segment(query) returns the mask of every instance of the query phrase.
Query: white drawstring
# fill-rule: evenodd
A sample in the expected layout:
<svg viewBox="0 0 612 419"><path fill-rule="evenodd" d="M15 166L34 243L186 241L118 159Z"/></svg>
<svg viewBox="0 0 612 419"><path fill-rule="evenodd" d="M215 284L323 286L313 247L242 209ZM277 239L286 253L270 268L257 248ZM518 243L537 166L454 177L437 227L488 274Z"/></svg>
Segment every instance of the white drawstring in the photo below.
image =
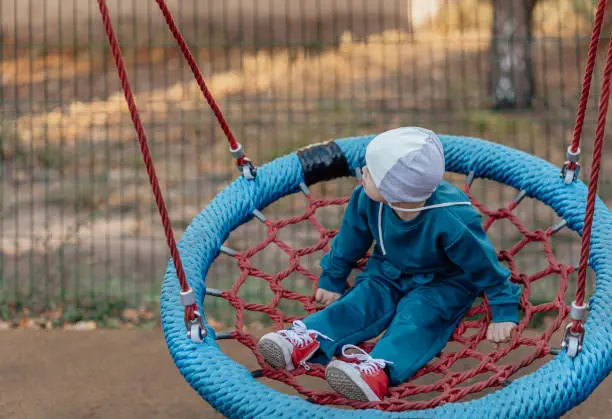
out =
<svg viewBox="0 0 612 419"><path fill-rule="evenodd" d="M305 324L301 320L296 320L293 324L292 329L279 331L279 334L284 337L288 340L294 345L299 346L309 343L313 340L313 337L320 337L332 341L332 339L321 333L317 331L313 330L308 330Z"/></svg>
<svg viewBox="0 0 612 419"><path fill-rule="evenodd" d="M449 202L437 204L415 208L407 209L409 208L401 208L388 204L391 208L397 211L407 213L418 212L429 209L439 208L452 206L459 205L473 205L468 200L464 202Z"/></svg>
<svg viewBox="0 0 612 419"><path fill-rule="evenodd" d="M366 352L362 349L354 345L344 345L342 349L342 355L349 359L357 359L360 363L354 366L361 371L367 374L371 375L376 373L377 369L384 369L387 364L393 364L392 362L386 361L382 359L377 359L373 358ZM346 351L350 349L357 350L357 353L347 353Z"/></svg>
<svg viewBox="0 0 612 419"><path fill-rule="evenodd" d="M386 256L386 250L384 244L382 228L382 219L383 203L380 203L379 207L378 222L379 240L382 253Z"/></svg>

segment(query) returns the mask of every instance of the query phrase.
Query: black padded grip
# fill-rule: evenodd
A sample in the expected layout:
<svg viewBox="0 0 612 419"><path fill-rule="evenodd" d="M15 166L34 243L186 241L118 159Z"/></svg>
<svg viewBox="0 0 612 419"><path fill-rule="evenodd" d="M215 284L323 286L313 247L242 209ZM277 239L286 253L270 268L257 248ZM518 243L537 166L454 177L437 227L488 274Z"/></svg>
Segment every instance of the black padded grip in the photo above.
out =
<svg viewBox="0 0 612 419"><path fill-rule="evenodd" d="M316 183L350 175L349 166L347 160L340 147L333 141L314 145L302 149L297 152L299 158L302 166L306 185L311 185Z"/></svg>

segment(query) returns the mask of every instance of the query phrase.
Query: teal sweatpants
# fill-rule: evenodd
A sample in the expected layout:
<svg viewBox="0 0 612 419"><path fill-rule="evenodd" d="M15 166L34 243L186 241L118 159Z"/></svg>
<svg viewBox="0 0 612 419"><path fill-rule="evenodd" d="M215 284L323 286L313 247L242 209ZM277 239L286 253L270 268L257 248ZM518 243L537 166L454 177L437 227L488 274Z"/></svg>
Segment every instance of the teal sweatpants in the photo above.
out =
<svg viewBox="0 0 612 419"><path fill-rule="evenodd" d="M380 334L387 329L372 351L371 356L393 362L386 367L391 385L398 385L407 380L443 349L457 325L479 294L464 277L428 280L423 277L402 277L390 279L380 271L370 266L356 278L356 284L341 298L324 309L305 318L304 322L308 328L323 333L334 341L319 338L320 348L310 362L325 364L340 354L343 344L359 344Z"/></svg>

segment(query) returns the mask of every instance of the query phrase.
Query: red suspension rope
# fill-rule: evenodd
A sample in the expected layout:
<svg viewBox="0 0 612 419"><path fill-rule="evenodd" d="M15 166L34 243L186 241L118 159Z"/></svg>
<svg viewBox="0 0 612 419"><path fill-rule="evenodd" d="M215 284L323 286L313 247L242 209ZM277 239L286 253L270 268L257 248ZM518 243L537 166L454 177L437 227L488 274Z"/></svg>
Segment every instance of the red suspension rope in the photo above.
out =
<svg viewBox="0 0 612 419"><path fill-rule="evenodd" d="M227 138L231 150L238 150L240 145L235 138L219 107L207 86L200 70L185 40L177 26L165 0L156 0L170 30L190 67L200 89L204 97L210 106ZM238 166L244 165L247 161L246 156L237 157L237 162Z"/></svg>
<svg viewBox="0 0 612 419"><path fill-rule="evenodd" d="M183 292L187 292L189 288L178 250L170 220L159 184L148 143L145 130L139 115L125 65L122 58L122 53L111 20L110 13L105 0L98 0L98 2L105 30L109 41L121 84L128 106L131 118L135 128L144 162L159 211L167 240L180 284ZM185 321L189 322L195 319L196 304L193 304L185 307Z"/></svg>
<svg viewBox="0 0 612 419"><path fill-rule="evenodd" d="M570 347L570 339L578 339L578 344L573 347L580 350L584 330L583 325L586 314L586 308L584 302L586 295L586 277L589 259L591 235L594 216L599 175L605 135L605 130L612 78L612 37L610 41L604 70L601 95L598 110L598 118L595 135L590 179L581 242L581 249L576 290L576 298L572 305L570 312L571 322L566 330L563 345ZM571 183L577 178L579 167L578 163L580 146L592 78L594 72L607 1L599 0L598 2L581 93L572 143L568 149L567 154L568 160L564 163L561 173L565 183ZM572 349L570 356L575 356L576 351Z"/></svg>
<svg viewBox="0 0 612 419"><path fill-rule="evenodd" d="M600 37L603 24L607 0L599 0L598 4L591 38L589 46L589 51L587 60L582 88L571 146L572 153L577 153L579 149L590 91L592 79L594 72ZM572 168L575 169L575 162Z"/></svg>
<svg viewBox="0 0 612 419"><path fill-rule="evenodd" d="M612 79L612 38L610 38L608 53L603 75L603 81L598 113L598 119L594 144L591 173L589 185L586 211L582 237L582 245L578 275L576 302L579 306L584 304L586 283L586 276L590 246L591 231L594 214L597 189L602 156L606 124Z"/></svg>

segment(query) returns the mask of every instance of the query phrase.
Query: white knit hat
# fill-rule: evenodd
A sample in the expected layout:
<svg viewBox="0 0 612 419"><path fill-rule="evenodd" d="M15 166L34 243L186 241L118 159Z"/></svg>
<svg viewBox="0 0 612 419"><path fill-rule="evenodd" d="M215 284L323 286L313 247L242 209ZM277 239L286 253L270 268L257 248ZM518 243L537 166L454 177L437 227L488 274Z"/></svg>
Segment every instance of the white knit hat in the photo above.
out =
<svg viewBox="0 0 612 419"><path fill-rule="evenodd" d="M367 146L365 158L368 169L374 183L386 201L391 204L401 202L421 202L430 197L443 178L445 170L445 164L443 148L437 135L429 130L416 127L402 127L385 132L375 137Z"/></svg>

